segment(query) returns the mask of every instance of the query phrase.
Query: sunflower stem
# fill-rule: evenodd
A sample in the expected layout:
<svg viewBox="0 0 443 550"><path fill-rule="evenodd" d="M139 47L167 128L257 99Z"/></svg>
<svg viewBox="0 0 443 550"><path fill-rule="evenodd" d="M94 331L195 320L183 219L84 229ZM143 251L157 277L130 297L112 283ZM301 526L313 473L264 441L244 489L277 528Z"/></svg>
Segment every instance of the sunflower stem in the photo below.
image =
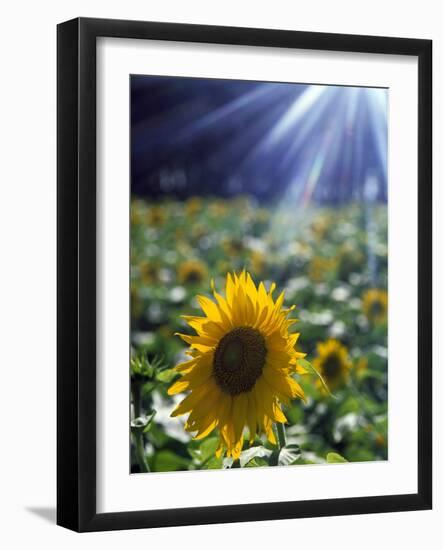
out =
<svg viewBox="0 0 443 550"><path fill-rule="evenodd" d="M133 432L137 461L139 465L141 472L145 473L150 471L148 463L146 459L144 447L144 438L142 430L137 430ZM141 414L141 386L138 381L134 381L131 388L132 392L134 412L134 418L138 418Z"/></svg>
<svg viewBox="0 0 443 550"><path fill-rule="evenodd" d="M277 422L276 425L277 429L278 441L280 449L286 446L286 438L285 427L283 423L282 423Z"/></svg>
<svg viewBox="0 0 443 550"><path fill-rule="evenodd" d="M143 438L143 434L140 430L134 436L135 440L136 454L140 469L143 474L150 471L145 455Z"/></svg>

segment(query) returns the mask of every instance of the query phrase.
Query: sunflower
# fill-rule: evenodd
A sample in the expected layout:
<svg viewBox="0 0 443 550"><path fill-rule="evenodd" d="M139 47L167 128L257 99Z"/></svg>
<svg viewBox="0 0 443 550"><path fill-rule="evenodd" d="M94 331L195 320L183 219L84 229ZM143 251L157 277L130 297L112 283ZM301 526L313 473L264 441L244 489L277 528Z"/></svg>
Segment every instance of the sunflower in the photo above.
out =
<svg viewBox="0 0 443 550"><path fill-rule="evenodd" d="M179 281L183 284L198 284L205 280L207 276L207 268L205 264L199 260L187 260L183 262L179 265L178 271L178 275Z"/></svg>
<svg viewBox="0 0 443 550"><path fill-rule="evenodd" d="M337 258L328 258L320 256L314 256L309 264L308 271L308 275L310 279L314 282L318 283L323 282L330 277L330 273L336 269L337 265Z"/></svg>
<svg viewBox="0 0 443 550"><path fill-rule="evenodd" d="M263 272L265 265L265 255L261 252L257 250L253 250L251 254L250 262L253 272L256 273L260 274Z"/></svg>
<svg viewBox="0 0 443 550"><path fill-rule="evenodd" d="M209 206L209 211L210 215L216 218L221 218L225 216L229 211L226 201L220 199L218 200L214 200Z"/></svg>
<svg viewBox="0 0 443 550"><path fill-rule="evenodd" d="M360 357L357 361L355 365L355 371L356 375L360 378L364 377L368 369L368 368L369 363L367 357Z"/></svg>
<svg viewBox="0 0 443 550"><path fill-rule="evenodd" d="M348 351L346 347L338 341L334 339L331 339L317 344L317 352L318 356L313 360L313 367L321 374L329 388L333 391L347 382L349 375L349 370L353 366L349 358ZM317 386L321 387L320 381Z"/></svg>
<svg viewBox="0 0 443 550"><path fill-rule="evenodd" d="M136 201L134 200L131 204L130 210L131 226L135 226L139 225L142 221L142 217L143 207L140 201Z"/></svg>
<svg viewBox="0 0 443 550"><path fill-rule="evenodd" d="M369 322L375 325L381 324L385 322L387 318L387 314L388 296L386 291L374 288L366 291L363 296L363 310Z"/></svg>
<svg viewBox="0 0 443 550"><path fill-rule="evenodd" d="M193 217L201 210L203 206L203 202L201 198L196 196L192 197L191 197L186 201L185 205L185 209L186 213L189 217Z"/></svg>
<svg viewBox="0 0 443 550"><path fill-rule="evenodd" d="M140 271L140 278L144 285L148 285L157 282L159 277L159 269L157 265L147 260L146 260L141 263L139 267Z"/></svg>
<svg viewBox="0 0 443 550"><path fill-rule="evenodd" d="M237 257L242 254L245 250L245 245L242 238L235 237L231 239L226 239L223 243L223 247L225 251L228 255Z"/></svg>
<svg viewBox="0 0 443 550"><path fill-rule="evenodd" d="M313 220L311 226L311 230L314 236L316 241L318 242L322 241L325 237L327 232L331 226L332 222L331 215L324 213Z"/></svg>
<svg viewBox="0 0 443 550"><path fill-rule="evenodd" d="M272 422L287 422L280 406L297 397L304 399L304 391L291 374L307 372L296 362L305 355L297 352L294 347L300 334L290 334L289 329L296 321L287 317L294 308L282 309L284 297L283 291L274 302L273 295L275 284L267 292L262 282L257 288L249 273L244 271L239 275L226 275L226 297L221 296L213 287L213 294L216 302L204 296L196 297L205 315L201 317L185 317L186 321L198 334L193 336L178 334L191 348L186 352L191 358L175 368L183 376L168 389L170 396L187 390L192 391L177 407L170 416L177 416L190 413L185 426L186 431L196 432L195 439L203 438L218 427L219 435L218 457L226 450L229 457L238 458L242 449L244 428L248 426L250 443L255 439L256 434L265 433L270 443L276 443Z"/></svg>
<svg viewBox="0 0 443 550"><path fill-rule="evenodd" d="M207 236L208 234L208 228L207 224L199 223L194 223L192 226L191 231L191 235L193 239L199 240Z"/></svg>
<svg viewBox="0 0 443 550"><path fill-rule="evenodd" d="M157 227L162 225L166 220L167 215L165 209L162 205L155 205L150 207L150 208L147 212L147 223L153 226Z"/></svg>

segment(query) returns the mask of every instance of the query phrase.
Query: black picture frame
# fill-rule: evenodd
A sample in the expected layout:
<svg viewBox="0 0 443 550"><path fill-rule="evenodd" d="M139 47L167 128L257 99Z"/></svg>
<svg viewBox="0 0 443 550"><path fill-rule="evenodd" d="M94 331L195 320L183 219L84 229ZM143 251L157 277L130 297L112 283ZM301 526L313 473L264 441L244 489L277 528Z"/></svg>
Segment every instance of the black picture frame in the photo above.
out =
<svg viewBox="0 0 443 550"><path fill-rule="evenodd" d="M58 186L57 215L57 285L57 425L57 524L79 532L137 528L327 516L431 509L432 503L432 224L432 42L428 40L245 28L82 18L58 24L57 35L58 58L57 63L57 176ZM96 41L97 37L108 37L256 46L416 56L418 60L418 390L418 490L416 494L252 504L112 513L96 513L96 174Z"/></svg>

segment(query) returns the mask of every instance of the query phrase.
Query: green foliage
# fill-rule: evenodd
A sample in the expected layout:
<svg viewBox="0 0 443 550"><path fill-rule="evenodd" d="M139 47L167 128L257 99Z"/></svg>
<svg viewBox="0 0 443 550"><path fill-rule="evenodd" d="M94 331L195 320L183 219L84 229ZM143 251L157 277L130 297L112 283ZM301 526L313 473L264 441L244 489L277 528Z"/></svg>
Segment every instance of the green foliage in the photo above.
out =
<svg viewBox="0 0 443 550"><path fill-rule="evenodd" d="M193 463L197 469L213 469L222 467L223 457L217 458L215 455L218 445L218 438L214 437L207 437L199 445L194 448L189 444L188 451L193 459Z"/></svg>
<svg viewBox="0 0 443 550"><path fill-rule="evenodd" d="M267 449L263 446L254 446L246 450L242 451L239 461L240 461L240 466L243 467L249 465L250 461L254 463L250 466L257 464L258 465L262 462L268 463L273 451Z"/></svg>
<svg viewBox="0 0 443 550"><path fill-rule="evenodd" d="M278 456L278 466L287 466L295 464L301 456L301 450L298 444L288 444L280 449Z"/></svg>
<svg viewBox="0 0 443 550"><path fill-rule="evenodd" d="M151 470L155 472L163 472L181 470L186 468L188 464L187 460L171 451L172 450L161 450L157 453L153 455L151 463Z"/></svg>
<svg viewBox="0 0 443 550"><path fill-rule="evenodd" d="M131 374L137 377L141 377L148 380L166 381L167 382L173 379L170 373L174 372L170 369L167 370L167 363L164 363L164 357L154 356L152 360L149 359L147 354L143 349L133 357L130 359Z"/></svg>
<svg viewBox="0 0 443 550"><path fill-rule="evenodd" d="M131 421L131 431L135 432L139 431L143 433L147 433L151 426L156 413L155 409L149 414L140 416L136 418Z"/></svg>
<svg viewBox="0 0 443 550"><path fill-rule="evenodd" d="M246 463L244 467L260 467L269 466L269 464L267 460L263 458L259 457L256 457Z"/></svg>
<svg viewBox="0 0 443 550"><path fill-rule="evenodd" d="M343 457L339 454L334 452L331 452L327 454L326 459L327 463L347 463L348 461Z"/></svg>

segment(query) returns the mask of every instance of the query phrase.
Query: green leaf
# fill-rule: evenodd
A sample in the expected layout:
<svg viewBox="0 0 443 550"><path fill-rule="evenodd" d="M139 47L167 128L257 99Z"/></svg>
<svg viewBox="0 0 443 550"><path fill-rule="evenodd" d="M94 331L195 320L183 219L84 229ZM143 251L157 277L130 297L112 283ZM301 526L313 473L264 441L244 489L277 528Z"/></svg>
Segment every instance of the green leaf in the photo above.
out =
<svg viewBox="0 0 443 550"><path fill-rule="evenodd" d="M338 407L337 412L337 417L346 416L348 413L357 412L359 411L361 406L358 400L355 396L351 395L343 400Z"/></svg>
<svg viewBox="0 0 443 550"><path fill-rule="evenodd" d="M314 368L312 364L305 359L301 358L296 361L304 368L309 371L310 371L318 377L323 387L327 394L335 399L336 397L332 394L327 385L324 379L320 373Z"/></svg>
<svg viewBox="0 0 443 550"><path fill-rule="evenodd" d="M205 461L214 456L218 446L219 441L217 437L213 437L203 440L200 446L201 456L202 461Z"/></svg>
<svg viewBox="0 0 443 550"><path fill-rule="evenodd" d="M157 411L153 410L147 415L142 415L136 418L131 421L131 429L135 431L139 430L145 433L148 431L151 426L153 420Z"/></svg>
<svg viewBox="0 0 443 550"><path fill-rule="evenodd" d="M299 446L295 444L289 444L281 448L279 453L278 460L278 466L286 466L291 465L298 461L301 456L301 451Z"/></svg>
<svg viewBox="0 0 443 550"><path fill-rule="evenodd" d="M160 451L153 456L152 464L153 470L158 472L163 471L169 471L186 470L188 465L188 461L184 458L175 454L173 451L165 449Z"/></svg>
<svg viewBox="0 0 443 550"><path fill-rule="evenodd" d="M339 454L334 452L331 452L327 454L326 459L327 463L347 463L348 461L343 457Z"/></svg>
<svg viewBox="0 0 443 550"><path fill-rule="evenodd" d="M196 462L200 462L201 457L201 453L200 449L195 449L188 447L188 452L193 459L195 459Z"/></svg>
<svg viewBox="0 0 443 550"><path fill-rule="evenodd" d="M154 382L150 381L148 381L142 385L141 392L142 397L145 397L149 395L154 389L156 385Z"/></svg>
<svg viewBox="0 0 443 550"><path fill-rule="evenodd" d="M167 369L161 371L156 374L156 380L167 383L171 382L174 377L175 377L177 373L174 369Z"/></svg>
<svg viewBox="0 0 443 550"><path fill-rule="evenodd" d="M265 458L263 459L269 458L272 454L272 450L267 449L262 446L256 446L248 449L242 452L240 456L240 466L245 467L249 462L255 458Z"/></svg>
<svg viewBox="0 0 443 550"><path fill-rule="evenodd" d="M146 351L142 350L130 359L131 373L136 376L140 376L150 380L155 379L166 369L167 365L164 361L163 357L155 355L151 361L147 356Z"/></svg>
<svg viewBox="0 0 443 550"><path fill-rule="evenodd" d="M255 457L247 463L245 467L268 467L269 465L267 461L263 458L259 457Z"/></svg>
<svg viewBox="0 0 443 550"><path fill-rule="evenodd" d="M217 437L208 437L202 441L198 447L193 447L188 446L188 451L191 456L194 460L194 463L199 467L211 469L206 465L215 458L215 453L217 449L219 441ZM220 462L220 468L222 465L222 458ZM212 466L213 469L216 466Z"/></svg>
<svg viewBox="0 0 443 550"><path fill-rule="evenodd" d="M216 457L214 456L203 465L203 469L221 469L223 466L223 458L221 457Z"/></svg>

